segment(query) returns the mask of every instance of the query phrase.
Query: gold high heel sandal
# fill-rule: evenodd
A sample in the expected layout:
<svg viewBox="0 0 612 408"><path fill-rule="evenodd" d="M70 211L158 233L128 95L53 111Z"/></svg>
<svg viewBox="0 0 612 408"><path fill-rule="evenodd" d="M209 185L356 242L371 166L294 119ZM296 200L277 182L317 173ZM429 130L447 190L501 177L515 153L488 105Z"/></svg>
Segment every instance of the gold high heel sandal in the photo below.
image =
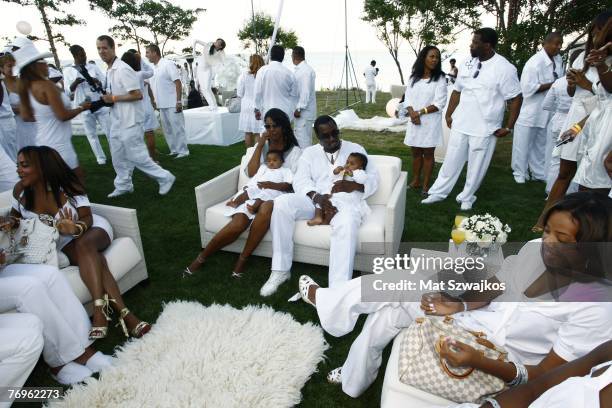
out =
<svg viewBox="0 0 612 408"><path fill-rule="evenodd" d="M113 311L110 305L111 301L116 303L115 299L109 299L106 293L103 298L94 300L94 307L101 307L101 310L108 323L110 322ZM95 340L102 339L106 337L108 332L108 326L92 326L89 332L89 340Z"/></svg>
<svg viewBox="0 0 612 408"><path fill-rule="evenodd" d="M140 321L133 330L130 333L124 320L127 315L132 312L126 307L120 311L119 322L117 325L118 327L120 325L126 337L130 337L131 336L136 338L140 338L150 331L152 325L147 322L143 321Z"/></svg>
<svg viewBox="0 0 612 408"><path fill-rule="evenodd" d="M194 271L190 271L192 270L188 267L186 267L182 272L182 278L194 276ZM205 258L202 258L200 254L197 255L196 259L200 264L200 266L204 264L205 260Z"/></svg>

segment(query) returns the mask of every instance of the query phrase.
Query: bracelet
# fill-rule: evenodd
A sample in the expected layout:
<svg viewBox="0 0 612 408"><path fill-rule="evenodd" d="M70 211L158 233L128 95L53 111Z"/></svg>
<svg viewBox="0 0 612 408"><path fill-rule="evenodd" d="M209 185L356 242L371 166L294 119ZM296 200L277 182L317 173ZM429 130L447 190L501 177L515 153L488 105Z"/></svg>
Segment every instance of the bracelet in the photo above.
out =
<svg viewBox="0 0 612 408"><path fill-rule="evenodd" d="M83 226L81 224L77 223L75 223L75 228L76 226L79 230L80 231L76 234L71 235L75 238L78 238L83 235L84 231Z"/></svg>
<svg viewBox="0 0 612 408"><path fill-rule="evenodd" d="M509 128L503 128L510 133L513 133L513 129Z"/></svg>
<svg viewBox="0 0 612 408"><path fill-rule="evenodd" d="M578 124L580 123L575 123L571 128L571 130L573 130L577 133L579 133L582 129L582 127Z"/></svg>
<svg viewBox="0 0 612 408"><path fill-rule="evenodd" d="M312 196L311 199L311 200L314 204L316 196L320 195L319 194L315 192Z"/></svg>
<svg viewBox="0 0 612 408"><path fill-rule="evenodd" d="M429 112L428 113L428 108L426 107L424 108L419 112L422 114L428 114Z"/></svg>
<svg viewBox="0 0 612 408"><path fill-rule="evenodd" d="M523 364L517 363L513 362L515 361L510 361L515 367L516 371L516 375L514 379L510 382L509 382L505 384L509 387L513 387L526 383L528 380L528 372L526 368Z"/></svg>
<svg viewBox="0 0 612 408"><path fill-rule="evenodd" d="M501 406L498 401L491 397L487 398L486 398L482 401L486 403L487 402L494 408L501 408Z"/></svg>
<svg viewBox="0 0 612 408"><path fill-rule="evenodd" d="M83 232L86 232L89 228L85 222L83 221L77 221L76 224L79 225L83 228Z"/></svg>

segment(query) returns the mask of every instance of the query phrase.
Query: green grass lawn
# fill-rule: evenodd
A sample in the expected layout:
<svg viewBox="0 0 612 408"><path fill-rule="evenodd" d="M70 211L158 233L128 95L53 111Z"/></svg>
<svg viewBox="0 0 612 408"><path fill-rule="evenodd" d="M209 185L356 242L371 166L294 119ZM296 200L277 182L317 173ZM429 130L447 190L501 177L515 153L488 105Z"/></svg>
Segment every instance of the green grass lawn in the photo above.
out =
<svg viewBox="0 0 612 408"><path fill-rule="evenodd" d="M214 303L229 304L239 308L249 304L267 304L276 310L291 313L299 322L318 321L315 310L301 302L287 303L287 299L296 292L299 275L308 273L325 286L327 279L326 267L294 263L291 281L283 285L275 295L265 299L260 297L259 290L269 276L270 258L253 257L242 280L231 279L230 274L237 254L221 252L209 259L205 267L190 279L181 279L180 272L201 250L194 187L237 165L244 152L242 143L227 147L191 145L191 156L180 160L164 155L159 156L162 166L177 175L177 182L168 196L159 197L157 183L136 171L134 178L135 193L110 200L105 196L113 190L114 171L110 162L102 167L97 164L85 137L74 137L74 144L86 173L89 196L94 202L137 209L150 281L133 289L124 295L127 305L143 319L154 323L164 304L177 299L197 301L205 305ZM501 139L486 178L478 193L473 212L491 212L513 228L509 241L520 241L535 238L530 230L544 204L543 183L532 182L521 185L515 184L510 169L511 139ZM360 324L354 332L340 339L325 335L331 347L327 352L327 360L319 365L318 370L302 390L304 407L379 407L384 365L377 381L358 400L347 397L338 387L327 384L325 377L328 371L342 364L350 346L360 329ZM460 209L453 198L462 190L464 179L463 175L447 201L429 206L420 205L420 194L408 191L403 241L420 242L443 242L448 240L453 219ZM402 157L403 169L409 171L411 164L409 150L403 143L404 134L345 131L342 137L363 144L370 153ZM354 110L362 117L382 116L390 94L379 94L377 105L357 105ZM43 363L38 363L26 386L56 386ZM96 347L109 354L125 341L119 329L112 327L108 338L96 342ZM332 93L319 93L320 113L336 111L336 96ZM162 153L169 152L162 137L158 136L158 148ZM109 146L104 142L106 153Z"/></svg>

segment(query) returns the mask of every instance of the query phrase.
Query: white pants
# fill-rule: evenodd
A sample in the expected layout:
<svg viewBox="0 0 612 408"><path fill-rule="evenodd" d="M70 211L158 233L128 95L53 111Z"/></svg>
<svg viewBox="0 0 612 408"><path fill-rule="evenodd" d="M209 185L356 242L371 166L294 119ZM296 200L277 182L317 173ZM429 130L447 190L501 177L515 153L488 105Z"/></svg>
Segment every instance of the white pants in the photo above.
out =
<svg viewBox="0 0 612 408"><path fill-rule="evenodd" d="M85 110L81 115L86 136L98 163L104 163L107 159L99 140L97 132L97 124L99 123L102 130L107 137L109 133L110 118L109 107L104 107L93 113Z"/></svg>
<svg viewBox="0 0 612 408"><path fill-rule="evenodd" d="M43 357L46 363L51 367L59 367L79 357L92 342L88 338L91 323L85 310L64 276L56 267L45 265L22 265L14 264L8 266L0 272L0 311L15 309L19 312L32 314L38 317L42 323L44 340Z"/></svg>
<svg viewBox="0 0 612 408"><path fill-rule="evenodd" d="M514 133L511 165L514 177L529 179L528 170L531 170L532 178L538 180L546 180L546 171L545 166L547 146L547 128L531 127L516 124L514 128ZM552 155L552 143L550 149Z"/></svg>
<svg viewBox="0 0 612 408"><path fill-rule="evenodd" d="M365 103L376 103L376 93L377 91L376 84L366 84L366 99Z"/></svg>
<svg viewBox="0 0 612 408"><path fill-rule="evenodd" d="M323 329L334 337L341 337L351 332L354 328L358 319L361 314L368 314L361 332L352 344L346 360L342 367L342 388L345 393L355 398L362 394L376 379L382 360L382 354L385 347L395 338L402 328L409 326L415 318L422 315L418 303L382 302L361 302L361 278L355 278L334 288L321 288L316 291L316 307Z"/></svg>
<svg viewBox="0 0 612 408"><path fill-rule="evenodd" d="M312 131L314 120L301 117L299 118L295 118L294 125L294 131L300 148L303 149L312 145Z"/></svg>
<svg viewBox="0 0 612 408"><path fill-rule="evenodd" d="M0 148L2 148L12 160L16 162L17 153L17 149L16 130L17 132L16 123L14 117L8 117L0 119Z"/></svg>
<svg viewBox="0 0 612 408"><path fill-rule="evenodd" d="M209 68L204 70L198 70L198 79L200 88L200 92L202 96L208 104L212 109L217 109L217 101L213 92L212 93L212 88L213 72Z"/></svg>
<svg viewBox="0 0 612 408"><path fill-rule="evenodd" d="M272 271L290 271L293 259L293 238L296 220L309 220L314 216L315 208L310 199L306 195L285 194L275 199L271 222L272 242L273 246ZM359 228L361 221L361 215L355 210L345 209L337 212L331 221L330 251L329 266L329 287L334 287L339 284L351 279L353 272L353 266ZM312 234L317 234L313 229Z"/></svg>
<svg viewBox="0 0 612 408"><path fill-rule="evenodd" d="M460 175L467 159L467 167L466 182L463 190L455 199L461 203L465 202L472 203L476 201L475 193L480 186L485 176L495 149L496 139L493 135L485 137L479 137L467 135L451 129L447 150L443 164L433 185L429 190L429 194L444 199L450 194Z"/></svg>
<svg viewBox="0 0 612 408"><path fill-rule="evenodd" d="M171 176L171 173L161 167L152 160L149 154L143 139L144 129L142 124L138 124L129 128L119 129L111 127L110 138L110 142L112 161L116 174L114 181L114 185L117 190L124 191L133 191L132 174L135 167L161 184Z"/></svg>
<svg viewBox="0 0 612 408"><path fill-rule="evenodd" d="M43 326L39 319L34 315L22 313L8 313L0 315L0 387L18 388L23 386L38 360L43 347ZM12 401L8 400L9 396L8 392L4 393L0 390L0 408L10 408Z"/></svg>
<svg viewBox="0 0 612 408"><path fill-rule="evenodd" d="M5 149L0 148L0 191L12 190L15 185L19 180L17 175L16 168L16 163L8 155L4 150Z"/></svg>
<svg viewBox="0 0 612 408"><path fill-rule="evenodd" d="M186 141L185 124L184 116L183 112L177 113L175 107L171 108L163 108L159 109L164 133L167 143L172 154L189 154L189 152Z"/></svg>

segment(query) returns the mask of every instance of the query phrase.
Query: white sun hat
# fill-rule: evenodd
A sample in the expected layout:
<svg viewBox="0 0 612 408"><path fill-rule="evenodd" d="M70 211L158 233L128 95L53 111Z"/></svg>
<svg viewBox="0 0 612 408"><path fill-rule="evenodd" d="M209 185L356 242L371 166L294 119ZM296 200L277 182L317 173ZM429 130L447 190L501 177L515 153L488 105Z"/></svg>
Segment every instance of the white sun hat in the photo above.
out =
<svg viewBox="0 0 612 408"><path fill-rule="evenodd" d="M15 37L14 39L9 42L8 47L10 47L13 49L17 49L30 45L34 45L32 41L26 37Z"/></svg>
<svg viewBox="0 0 612 408"><path fill-rule="evenodd" d="M36 61L45 59L53 56L53 54L49 52L39 52L36 48L33 43L29 42L30 43L25 43L18 49L12 52L13 56L16 60L16 64L14 68L14 71L16 74L21 72L24 67ZM11 44L15 46L15 41Z"/></svg>

